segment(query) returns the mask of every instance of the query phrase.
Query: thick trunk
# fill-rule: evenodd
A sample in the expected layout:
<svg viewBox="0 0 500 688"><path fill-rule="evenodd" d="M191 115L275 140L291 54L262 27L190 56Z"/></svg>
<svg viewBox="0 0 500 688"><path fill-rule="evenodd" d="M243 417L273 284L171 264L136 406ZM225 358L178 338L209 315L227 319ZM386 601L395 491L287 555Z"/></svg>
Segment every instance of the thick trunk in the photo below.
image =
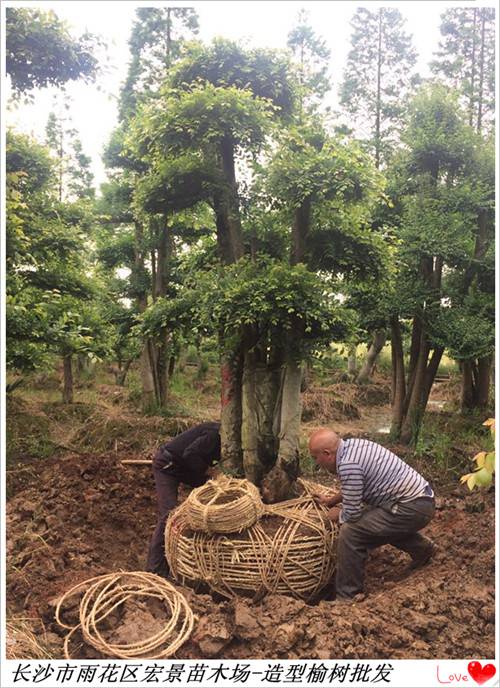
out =
<svg viewBox="0 0 500 688"><path fill-rule="evenodd" d="M263 473L263 468L259 456L259 438L258 401L258 393L256 375L256 356L254 351L245 351L242 380L242 411L241 442L245 477L255 484L259 484Z"/></svg>
<svg viewBox="0 0 500 688"><path fill-rule="evenodd" d="M67 403L69 404L73 403L73 381L72 358L72 354L67 354L63 356L63 403Z"/></svg>
<svg viewBox="0 0 500 688"><path fill-rule="evenodd" d="M387 330L377 330L374 334L371 344L357 377L356 382L362 384L368 382L372 375L377 358L384 346L387 338Z"/></svg>
<svg viewBox="0 0 500 688"><path fill-rule="evenodd" d="M242 356L239 350L224 355L221 366L221 462L223 470L233 475L243 476L243 460L241 444L242 404L241 394L242 382Z"/></svg>
<svg viewBox="0 0 500 688"><path fill-rule="evenodd" d="M300 362L289 360L286 365L284 372L284 379L281 404L281 417L278 453L278 461L288 468L290 474L296 473L298 468L299 444L300 425L302 412L301 393L302 367Z"/></svg>
<svg viewBox="0 0 500 688"><path fill-rule="evenodd" d="M215 213L221 226L217 225L219 246L224 249L226 254L223 258L224 262L229 263L235 262L243 256L244 252L238 198L238 190L236 178L234 156L234 145L228 135L222 142L220 150L222 168L226 183L226 189L219 194L216 204L218 208Z"/></svg>
<svg viewBox="0 0 500 688"><path fill-rule="evenodd" d="M292 229L292 245L291 264L294 265L304 261L306 244L310 228L311 206L311 198L306 198L299 207L295 208Z"/></svg>
<svg viewBox="0 0 500 688"><path fill-rule="evenodd" d="M404 403L406 392L405 380L404 359L401 330L398 317L394 316L391 320L391 349L393 372L392 411L391 436L398 440L400 434L404 411Z"/></svg>
<svg viewBox="0 0 500 688"><path fill-rule="evenodd" d="M489 401L489 395L491 375L490 374L493 356L491 355L478 359L478 374L476 392L476 403L478 408L483 409L488 407Z"/></svg>
<svg viewBox="0 0 500 688"><path fill-rule="evenodd" d="M422 334L419 355L414 375L413 384L409 390L407 396L409 397L407 410L401 428L400 440L405 444L415 445L417 440L424 412L424 408L422 403L425 387L429 348L424 332Z"/></svg>
<svg viewBox="0 0 500 688"><path fill-rule="evenodd" d="M262 483L262 492L266 502L279 502L289 497L292 484L299 472L299 441L302 406L300 393L302 376L302 366L300 362L289 359L285 365L283 373L280 397L280 426L278 436L278 456L275 466L265 477Z"/></svg>

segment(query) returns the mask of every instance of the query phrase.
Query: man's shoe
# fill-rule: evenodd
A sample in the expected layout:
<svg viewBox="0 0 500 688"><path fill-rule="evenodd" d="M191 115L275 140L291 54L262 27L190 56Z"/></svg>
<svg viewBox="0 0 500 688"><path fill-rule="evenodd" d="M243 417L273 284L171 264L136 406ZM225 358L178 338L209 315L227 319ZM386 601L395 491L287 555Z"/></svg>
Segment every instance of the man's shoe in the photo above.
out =
<svg viewBox="0 0 500 688"><path fill-rule="evenodd" d="M427 546L421 550L418 554L412 557L412 560L408 567L409 570L414 570L422 567L426 565L430 561L437 551L437 547L433 541L429 540Z"/></svg>

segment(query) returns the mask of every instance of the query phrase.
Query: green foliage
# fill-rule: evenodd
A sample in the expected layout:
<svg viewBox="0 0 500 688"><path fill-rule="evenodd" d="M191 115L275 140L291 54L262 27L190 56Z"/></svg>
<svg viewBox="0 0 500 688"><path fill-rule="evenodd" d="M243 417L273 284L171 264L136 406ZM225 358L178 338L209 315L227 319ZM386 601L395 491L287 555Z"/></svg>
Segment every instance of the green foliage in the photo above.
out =
<svg viewBox="0 0 500 688"><path fill-rule="evenodd" d="M276 50L248 49L226 39L218 38L207 46L200 43L192 45L186 58L178 63L172 75L171 82L172 88L190 89L195 85L211 85L215 87L249 91L257 98L266 100L273 104L284 117L293 112L295 101L295 84L290 71L288 55Z"/></svg>
<svg viewBox="0 0 500 688"><path fill-rule="evenodd" d="M484 487L489 487L492 483L495 470L495 449L488 452L483 451L478 453L473 459L476 463L477 467L475 471L461 477L461 482L466 484L471 492L475 486ZM495 418L490 418L483 423L483 425L489 427L493 441L495 440Z"/></svg>
<svg viewBox="0 0 500 688"><path fill-rule="evenodd" d="M30 7L7 7L6 12L6 71L10 77L15 99L25 95L31 90L51 85L60 86L71 80L82 79L93 82L97 73L98 63L94 53L99 42L95 36L86 33L76 39L71 37L65 23L60 20L54 12Z"/></svg>
<svg viewBox="0 0 500 688"><path fill-rule="evenodd" d="M302 264L291 266L286 262L260 257L256 260L243 259L221 271L215 292L207 289L205 299L206 312L225 342L229 344L240 329L249 326L257 330L259 339L265 340L270 335L279 334L280 338L286 338L288 334L300 332L302 336L296 341L290 342L292 350L295 346L297 355L302 356L313 348L327 344L333 339L342 339L346 337L349 318L339 302L334 291L319 277Z"/></svg>
<svg viewBox="0 0 500 688"><path fill-rule="evenodd" d="M92 352L97 355L104 353L106 328L100 320L93 300L96 294L96 284L84 256L84 246L92 221L87 202L63 203L58 201L57 180L52 177L53 165L45 148L28 137L10 132L7 138L7 248L6 313L9 336L7 344L7 369L30 370L45 366L51 353Z"/></svg>
<svg viewBox="0 0 500 688"><path fill-rule="evenodd" d="M210 154L210 147L228 141L241 152L256 152L261 148L270 129L274 107L270 101L255 96L253 92L233 87L223 87L207 84L194 86L189 91L173 90L163 91L161 99L152 103L142 111L131 130L128 140L128 147L139 157L147 152L149 159L154 163L158 163L164 159L166 151L172 154L181 153L188 149ZM141 143L139 150L135 150L137 142ZM210 164L205 156L205 165Z"/></svg>

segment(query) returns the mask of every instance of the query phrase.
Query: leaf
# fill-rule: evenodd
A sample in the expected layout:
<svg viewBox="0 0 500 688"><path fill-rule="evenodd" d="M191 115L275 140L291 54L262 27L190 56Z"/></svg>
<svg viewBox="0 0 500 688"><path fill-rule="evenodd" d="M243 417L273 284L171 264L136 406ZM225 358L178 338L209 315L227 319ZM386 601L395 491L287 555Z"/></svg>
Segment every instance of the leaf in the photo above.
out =
<svg viewBox="0 0 500 688"><path fill-rule="evenodd" d="M467 481L467 485L470 491L472 491L476 484L476 478L474 474L470 474L470 475Z"/></svg>
<svg viewBox="0 0 500 688"><path fill-rule="evenodd" d="M485 462L486 452L482 451L477 454L473 459L477 464L479 468L482 468L485 464Z"/></svg>

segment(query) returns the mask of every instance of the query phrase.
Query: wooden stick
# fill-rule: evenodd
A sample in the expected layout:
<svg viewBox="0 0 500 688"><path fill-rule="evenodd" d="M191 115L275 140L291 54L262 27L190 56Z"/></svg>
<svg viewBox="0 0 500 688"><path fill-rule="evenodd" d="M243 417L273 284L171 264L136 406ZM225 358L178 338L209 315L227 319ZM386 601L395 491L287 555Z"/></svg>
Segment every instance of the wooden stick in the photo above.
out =
<svg viewBox="0 0 500 688"><path fill-rule="evenodd" d="M144 460L121 460L120 463L123 464L130 464L147 465L151 465L152 462L151 459L146 459Z"/></svg>

